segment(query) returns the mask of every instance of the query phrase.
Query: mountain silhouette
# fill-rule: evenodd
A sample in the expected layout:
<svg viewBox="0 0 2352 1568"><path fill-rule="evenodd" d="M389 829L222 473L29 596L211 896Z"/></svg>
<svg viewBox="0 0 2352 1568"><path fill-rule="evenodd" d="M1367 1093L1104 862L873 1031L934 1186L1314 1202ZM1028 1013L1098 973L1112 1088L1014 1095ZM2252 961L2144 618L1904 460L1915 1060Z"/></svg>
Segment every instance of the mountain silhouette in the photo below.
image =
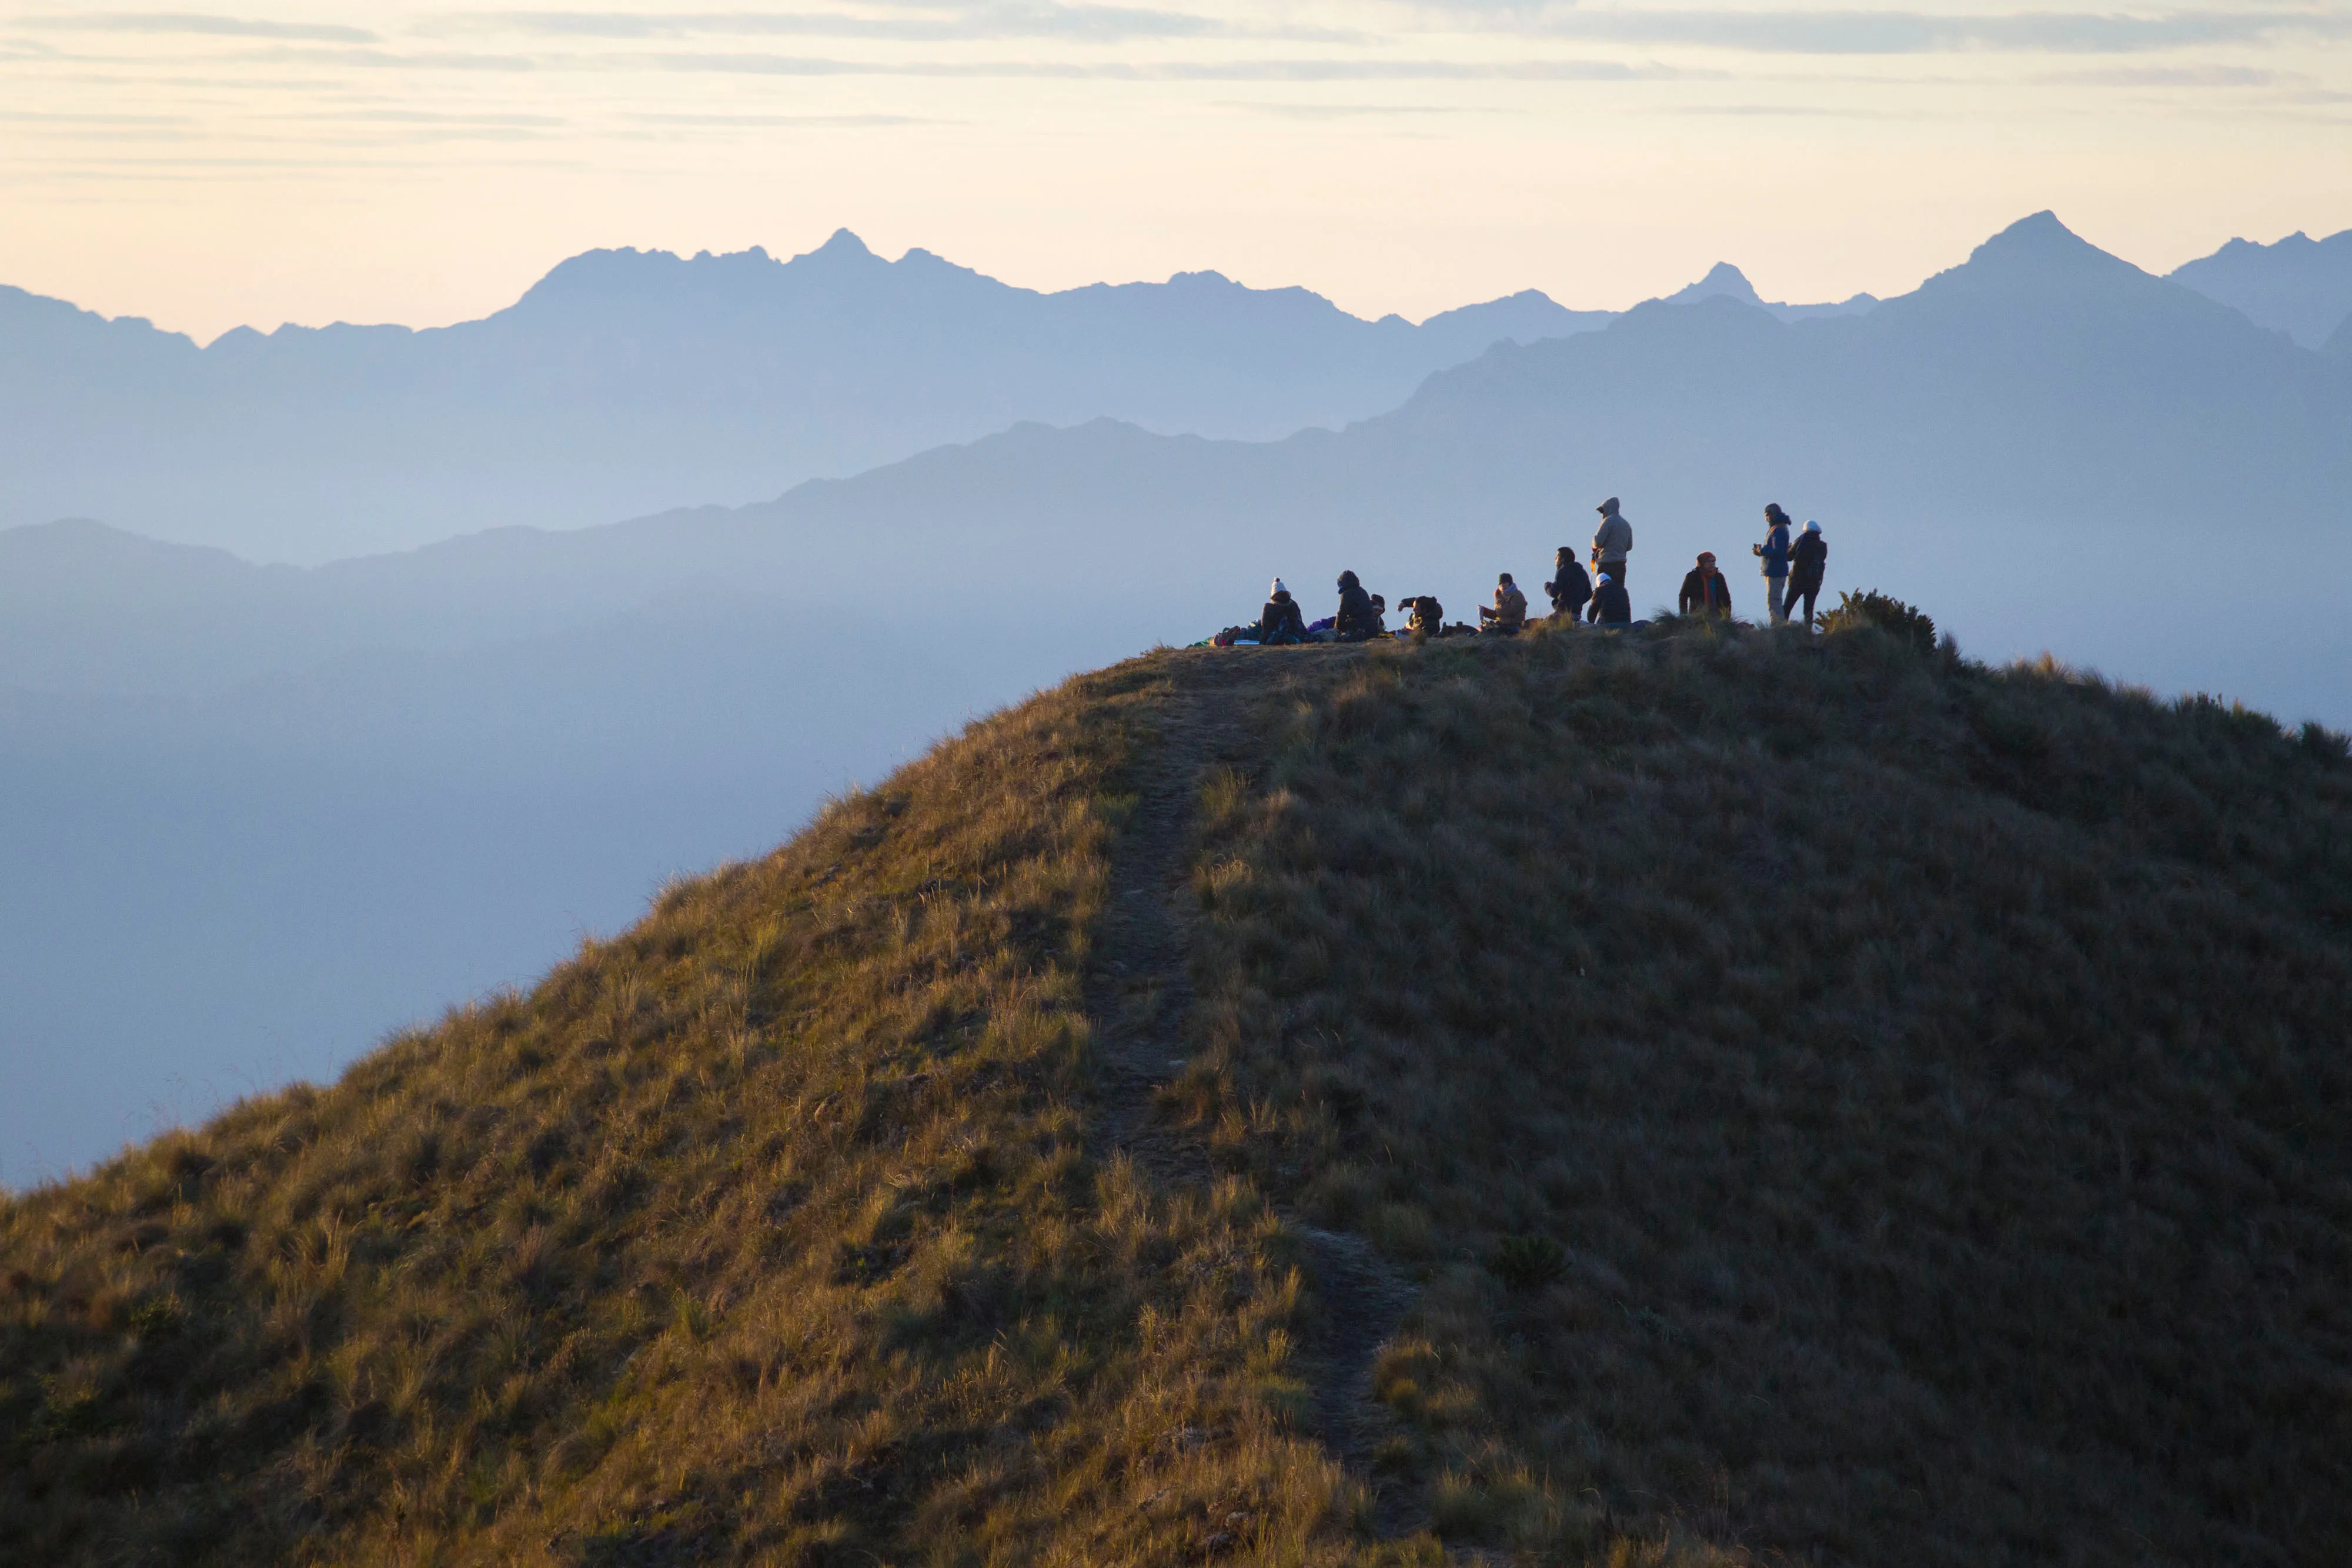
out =
<svg viewBox="0 0 2352 1568"><path fill-rule="evenodd" d="M2241 311L2261 326L2284 331L2305 347L2320 347L2352 317L2352 229L2315 242L2300 231L2267 246L2236 237L2210 256L2185 264L2169 277Z"/></svg>
<svg viewBox="0 0 2352 1568"><path fill-rule="evenodd" d="M231 548L251 558L315 562L505 525L577 526L686 502L765 499L812 476L842 476L1030 419L1066 423L1110 415L1164 432L1268 439L1393 408L1429 371L1474 357L1492 342L1591 329L1611 317L1564 309L1533 290L1414 324L1356 319L1307 289L1252 289L1213 272L1181 273L1160 284L1101 285L1048 294L1008 286L919 249L888 262L845 230L801 257L599 250L565 260L504 311L447 329L338 326L231 331L205 348L138 320L109 320L13 289L0 295L0 526L87 515L147 535Z"/></svg>
<svg viewBox="0 0 2352 1568"><path fill-rule="evenodd" d="M1863 313L1878 304L1876 297L1861 292L1842 302L1832 304L1793 305L1763 301L1741 270L1730 264L1718 262L1702 279L1660 299L1661 304L1687 304L1718 297L1729 298L1769 312L1785 321Z"/></svg>
<svg viewBox="0 0 2352 1568"><path fill-rule="evenodd" d="M508 990L396 1035L331 1082L262 1093L0 1207L0 1537L26 1563L1284 1563L1314 1568L1509 1558L1706 1568L1799 1563L2339 1563L2352 1549L2341 1347L2352 1334L2345 1017L2352 1003L2352 771L2342 739L2206 699L2162 702L2047 664L1989 669L1890 606L1810 640L1709 622L1352 648L1161 652L1081 677L973 725L776 845L661 891L642 918Z"/></svg>

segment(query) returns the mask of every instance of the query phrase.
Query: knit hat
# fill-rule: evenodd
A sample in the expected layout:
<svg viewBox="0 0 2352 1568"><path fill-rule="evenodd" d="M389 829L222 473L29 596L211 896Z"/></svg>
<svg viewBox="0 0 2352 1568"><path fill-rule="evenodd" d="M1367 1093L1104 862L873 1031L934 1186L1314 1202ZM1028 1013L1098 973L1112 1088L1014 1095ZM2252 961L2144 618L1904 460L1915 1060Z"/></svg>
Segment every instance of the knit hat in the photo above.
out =
<svg viewBox="0 0 2352 1568"><path fill-rule="evenodd" d="M1699 563L1710 563L1716 560L1716 557L1713 551L1703 551L1696 558Z"/></svg>
<svg viewBox="0 0 2352 1568"><path fill-rule="evenodd" d="M1818 522L1810 520L1805 524L1804 532L1810 534L1820 534L1822 530Z"/></svg>
<svg viewBox="0 0 2352 1568"><path fill-rule="evenodd" d="M1612 575L1604 570L1598 573L1596 577L1596 583L1608 583L1613 580Z"/></svg>
<svg viewBox="0 0 2352 1568"><path fill-rule="evenodd" d="M1277 595L1286 591L1281 578L1277 577L1273 580L1270 593Z"/></svg>

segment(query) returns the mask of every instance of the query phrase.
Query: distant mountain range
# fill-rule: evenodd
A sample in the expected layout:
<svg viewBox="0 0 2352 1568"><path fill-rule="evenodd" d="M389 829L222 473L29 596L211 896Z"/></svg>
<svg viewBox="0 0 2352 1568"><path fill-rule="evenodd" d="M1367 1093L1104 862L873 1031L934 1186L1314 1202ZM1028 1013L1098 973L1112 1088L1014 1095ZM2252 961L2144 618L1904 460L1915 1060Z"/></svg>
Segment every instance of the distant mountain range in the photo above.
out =
<svg viewBox="0 0 2352 1568"><path fill-rule="evenodd" d="M0 291L0 527L83 515L155 537L226 547L255 559L313 562L505 526L575 527L683 503L766 499L811 476L845 476L1031 420L1063 424L1111 416L1156 431L1265 440L1393 408L1431 371L1470 359L1496 340L1532 341L1605 326L1611 313L1569 310L1531 290L1428 319L1362 320L1304 288L1251 289L1213 272L1047 294L1005 285L919 249L887 262L845 230L816 251L780 263L760 249L723 256L599 250L564 261L508 310L444 329L348 326L231 331L205 348L135 319L105 320L59 301Z"/></svg>
<svg viewBox="0 0 2352 1568"><path fill-rule="evenodd" d="M2352 229L2316 242L2300 232L2267 246L2234 238L2213 255L2185 265L2170 275L2176 280L2240 310L2259 325L2286 332L2298 343L2315 349L2352 330Z"/></svg>
<svg viewBox="0 0 2352 1568"><path fill-rule="evenodd" d="M1468 361L1498 341L1523 345L1600 329L1615 313L1566 308L1534 289L1412 322L1359 319L1304 288L1252 289L1213 272L1046 294L1005 285L918 248L887 262L844 230L817 250L781 262L759 249L724 256L597 250L563 262L505 311L443 329L346 326L231 331L206 347L135 319L104 319L62 302L0 287L0 528L82 515L151 537L228 548L251 559L313 563L505 526L570 528L685 504L765 500L810 477L841 477L1030 421L1066 426L1108 416L1161 434L1263 441L1367 419L1398 407L1430 373ZM2308 343L2322 319L2352 307L2352 253L2341 236L2324 245L2232 246L2179 276L2267 325L2289 324ZM1727 262L1664 303L1732 298L1788 321L1866 313L1874 296L1814 306L1769 303Z"/></svg>

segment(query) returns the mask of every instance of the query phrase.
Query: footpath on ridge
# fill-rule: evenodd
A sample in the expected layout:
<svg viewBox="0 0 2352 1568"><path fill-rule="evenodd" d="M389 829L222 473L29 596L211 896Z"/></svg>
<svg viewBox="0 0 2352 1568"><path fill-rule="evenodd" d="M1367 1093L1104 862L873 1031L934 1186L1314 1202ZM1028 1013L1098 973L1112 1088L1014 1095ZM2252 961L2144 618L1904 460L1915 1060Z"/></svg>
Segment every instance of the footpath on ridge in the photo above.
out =
<svg viewBox="0 0 2352 1568"><path fill-rule="evenodd" d="M1214 768L1248 769L1254 743L1293 683L1272 678L1263 661L1286 654L1187 651L1167 656L1168 685L1158 728L1134 767L1135 804L1112 850L1108 904L1089 962L1085 998L1098 1062L1104 1114L1093 1152L1098 1160L1124 1154L1161 1186L1211 1186L1217 1174L1205 1150L1155 1117L1155 1097L1187 1064L1187 1019L1195 1001L1188 930L1193 896L1187 885L1198 793ZM1281 1212L1286 1226L1306 1244L1317 1326L1299 1363L1314 1391L1318 1437L1376 1500L1376 1533L1391 1540L1427 1526L1427 1509L1412 1490L1373 1474L1372 1449L1391 1421L1373 1397L1373 1361L1415 1300L1415 1287L1361 1238L1315 1227L1295 1213ZM1362 655L1349 648L1320 655L1351 661Z"/></svg>

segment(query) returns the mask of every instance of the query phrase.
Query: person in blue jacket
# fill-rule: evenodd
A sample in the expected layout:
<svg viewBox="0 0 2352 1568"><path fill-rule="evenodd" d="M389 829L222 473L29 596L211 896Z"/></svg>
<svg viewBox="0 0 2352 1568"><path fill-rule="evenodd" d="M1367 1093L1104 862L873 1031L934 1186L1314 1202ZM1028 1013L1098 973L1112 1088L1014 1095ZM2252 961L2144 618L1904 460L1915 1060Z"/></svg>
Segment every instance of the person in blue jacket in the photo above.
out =
<svg viewBox="0 0 2352 1568"><path fill-rule="evenodd" d="M1768 610L1771 625L1786 624L1785 589L1790 568L1790 519L1778 503L1772 503L1764 509L1769 530L1765 541L1750 548L1759 559L1766 581Z"/></svg>

